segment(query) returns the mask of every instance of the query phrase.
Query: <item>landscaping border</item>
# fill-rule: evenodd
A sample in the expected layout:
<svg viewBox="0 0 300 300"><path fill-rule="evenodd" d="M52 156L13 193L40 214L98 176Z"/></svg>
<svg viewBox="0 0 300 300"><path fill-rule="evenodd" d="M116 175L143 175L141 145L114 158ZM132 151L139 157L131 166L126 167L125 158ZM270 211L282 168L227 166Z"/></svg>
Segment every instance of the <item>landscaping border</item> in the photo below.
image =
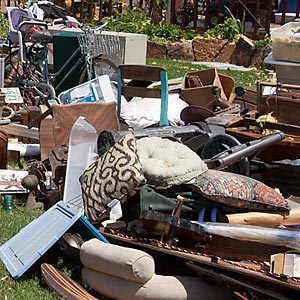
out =
<svg viewBox="0 0 300 300"><path fill-rule="evenodd" d="M184 40L180 42L168 42L164 44L148 41L147 46L147 58L162 59L171 59L187 61L212 61L230 63L246 67L250 67L263 68L263 61L266 56L271 50L269 45L260 48L256 48L252 40L245 36L241 36L237 42L230 42L226 39L206 38L196 38L193 40Z"/></svg>

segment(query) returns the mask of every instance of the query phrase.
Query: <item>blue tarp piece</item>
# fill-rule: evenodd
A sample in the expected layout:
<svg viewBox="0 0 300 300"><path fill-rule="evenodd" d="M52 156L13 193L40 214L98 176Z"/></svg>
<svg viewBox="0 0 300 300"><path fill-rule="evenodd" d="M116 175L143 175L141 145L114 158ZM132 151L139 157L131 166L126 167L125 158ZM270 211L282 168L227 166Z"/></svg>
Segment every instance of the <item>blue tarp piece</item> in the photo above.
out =
<svg viewBox="0 0 300 300"><path fill-rule="evenodd" d="M104 242L108 242L85 217L83 217L81 212L74 208L64 201L60 201L36 219L26 226L18 233L0 247L0 257L9 272L14 279L18 279L22 275L44 254L45 254L72 225L76 226L80 234L88 239L97 238Z"/></svg>

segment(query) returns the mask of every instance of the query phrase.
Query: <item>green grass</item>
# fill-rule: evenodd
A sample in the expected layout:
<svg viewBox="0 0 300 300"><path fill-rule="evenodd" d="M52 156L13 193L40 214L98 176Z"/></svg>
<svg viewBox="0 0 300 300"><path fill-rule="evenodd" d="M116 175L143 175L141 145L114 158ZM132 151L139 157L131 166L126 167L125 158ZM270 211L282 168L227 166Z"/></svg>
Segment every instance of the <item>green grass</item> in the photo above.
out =
<svg viewBox="0 0 300 300"><path fill-rule="evenodd" d="M2 261L0 261L0 300L22 300L26 299L35 300L57 300L62 298L48 288L43 282L41 278L40 268L38 267L33 268L33 271L28 274L25 273L20 279L16 280L11 278ZM42 210L27 210L23 208L18 208L11 213L0 209L0 227L1 225L0 245L1 245L12 237L34 219L41 215Z"/></svg>
<svg viewBox="0 0 300 300"><path fill-rule="evenodd" d="M41 265L43 262L50 263L71 277L78 283L83 284L81 278L81 265L79 260L72 259L62 254L62 253L56 243L33 265L18 279L13 280L0 259L0 300L58 300L62 300L63 298L50 289L43 279L41 272ZM22 207L23 200L17 200L18 205L15 206L17 207L12 213L2 210L0 204L0 224L1 228L0 241L0 246L16 234L29 223L41 215L45 211L41 210L28 210ZM109 300L109 298L102 295L97 295L98 299Z"/></svg>
<svg viewBox="0 0 300 300"><path fill-rule="evenodd" d="M168 78L170 79L174 78L183 77L186 72L191 72L201 70L208 69L208 67L200 65L194 64L192 62L158 59L147 59L147 64L160 66L165 68L168 74ZM235 86L240 86L247 89L256 90L256 81L260 80L264 81L270 79L269 75L266 71L253 69L253 70L243 72L234 70L219 70L218 72L222 74L232 76L235 82Z"/></svg>

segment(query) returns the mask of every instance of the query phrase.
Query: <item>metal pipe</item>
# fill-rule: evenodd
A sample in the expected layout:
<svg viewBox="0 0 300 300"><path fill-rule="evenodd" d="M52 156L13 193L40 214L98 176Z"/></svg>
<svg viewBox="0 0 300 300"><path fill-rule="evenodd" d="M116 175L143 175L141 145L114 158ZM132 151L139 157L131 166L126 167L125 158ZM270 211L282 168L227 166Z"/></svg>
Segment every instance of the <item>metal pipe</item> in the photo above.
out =
<svg viewBox="0 0 300 300"><path fill-rule="evenodd" d="M0 88L3 88L4 87L4 83L5 67L5 61L6 55L0 54Z"/></svg>

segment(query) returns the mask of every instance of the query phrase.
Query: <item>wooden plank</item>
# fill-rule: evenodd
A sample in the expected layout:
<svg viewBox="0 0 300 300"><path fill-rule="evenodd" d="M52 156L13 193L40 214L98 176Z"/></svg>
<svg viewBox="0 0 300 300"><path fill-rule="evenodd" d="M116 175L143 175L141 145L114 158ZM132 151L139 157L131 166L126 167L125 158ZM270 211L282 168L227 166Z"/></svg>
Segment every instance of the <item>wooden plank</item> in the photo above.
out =
<svg viewBox="0 0 300 300"><path fill-rule="evenodd" d="M296 116L300 116L300 100L281 96L262 96L257 103L257 109L260 115L264 115L270 113L278 120L278 122L290 124L295 125L300 125L300 121Z"/></svg>
<svg viewBox="0 0 300 300"><path fill-rule="evenodd" d="M174 229L174 237L179 240L182 247L186 247L192 249L197 245L205 248L200 250L210 255L214 255L229 259L242 260L268 261L271 254L285 252L291 249L283 246L273 245L271 242L265 243L265 239L260 239L260 241L249 241L236 238L236 239L214 234L207 234L206 229L183 218L179 219L171 215L152 211L143 211L140 216L142 224L141 227L146 230L146 227L149 235L154 231L154 228L161 228L161 233L156 229L157 233L155 234L164 234L169 230L170 224ZM165 240L163 241L167 242L169 241Z"/></svg>
<svg viewBox="0 0 300 300"><path fill-rule="evenodd" d="M231 273L230 276L221 273L217 273L214 269L208 268L192 262L188 262L186 265L190 268L196 271L200 277L204 275L210 277L219 283L225 282L227 286L227 284L232 285L235 287L239 287L253 290L268 296L274 297L274 299L287 300L291 300L291 298L288 298L277 292L270 289L270 287L268 288L263 285L264 286L261 286L261 282L255 282L250 281L249 283L249 278L243 278L242 276L238 276ZM238 277L238 279L235 278Z"/></svg>
<svg viewBox="0 0 300 300"><path fill-rule="evenodd" d="M29 129L27 126L15 123L9 123L11 124L4 125L0 125L0 130L2 130L7 133L5 134L12 135L13 135L21 137L25 137L39 141L39 132L37 128L33 128Z"/></svg>
<svg viewBox="0 0 300 300"><path fill-rule="evenodd" d="M124 79L130 79L140 81L159 81L160 79L160 73L165 70L164 68L160 67L152 66L132 65L122 65L118 67L121 71L122 77Z"/></svg>
<svg viewBox="0 0 300 300"><path fill-rule="evenodd" d="M52 149L56 147L54 138L53 129L53 118L52 118L46 117L48 118L43 119L40 124L40 143L41 159L42 161L48 158L51 150Z"/></svg>
<svg viewBox="0 0 300 300"><path fill-rule="evenodd" d="M205 20L204 31L206 31L208 29L210 21L210 11L209 9L211 1L209 0L206 1L205 10Z"/></svg>
<svg viewBox="0 0 300 300"><path fill-rule="evenodd" d="M84 102L86 103L76 103L65 105L56 105L52 107L53 117L48 116L41 121L40 128L41 160L48 158L51 149L69 143L69 137L73 124L75 123L79 116L84 116L89 123L94 126L98 134L105 129L114 129L119 130L120 126L116 112L116 105L114 102L106 103L98 102L90 103Z"/></svg>
<svg viewBox="0 0 300 300"><path fill-rule="evenodd" d="M300 158L300 138L296 136L286 136L283 140L271 146L264 150L258 155L263 161L268 162L285 159L296 159ZM253 131L249 131L246 127L240 126L242 127L238 127L226 128L226 133L230 134L236 138L242 143L249 141L258 139L262 137L262 135L258 133L254 133Z"/></svg>
<svg viewBox="0 0 300 300"><path fill-rule="evenodd" d="M222 9L223 4L223 0L218 0L217 13L217 22L218 24L221 23Z"/></svg>
<svg viewBox="0 0 300 300"><path fill-rule="evenodd" d="M279 130L283 132L291 135L295 135L300 137L300 126L283 123L279 123L264 121L266 122L261 122L261 124L265 130L266 129ZM249 128L249 126L259 126L256 119L252 118L244 118L244 122L247 128Z"/></svg>
<svg viewBox="0 0 300 300"><path fill-rule="evenodd" d="M126 97L132 97L136 96L146 98L144 97L153 98L159 98L161 97L161 93L159 89L146 88L130 86L122 86L122 95L124 95Z"/></svg>
<svg viewBox="0 0 300 300"><path fill-rule="evenodd" d="M273 1L268 1L266 15L266 23L265 25L266 33L270 34L268 33L270 33L270 29L271 17L273 6L272 8L273 4Z"/></svg>
<svg viewBox="0 0 300 300"><path fill-rule="evenodd" d="M284 25L285 24L285 20L287 7L287 0L282 0L282 14L281 21L281 25Z"/></svg>
<svg viewBox="0 0 300 300"><path fill-rule="evenodd" d="M141 248L152 250L188 260L214 267L219 268L223 270L232 271L239 274L271 283L280 286L294 290L300 291L300 283L282 281L275 278L259 272L243 268L236 265L230 264L230 262L226 262L221 260L214 260L210 257L190 253L186 252L182 252L152 245L144 243L128 238L123 237L113 234L105 232L101 232L107 239L114 240L119 242L123 242L127 244L137 246Z"/></svg>

